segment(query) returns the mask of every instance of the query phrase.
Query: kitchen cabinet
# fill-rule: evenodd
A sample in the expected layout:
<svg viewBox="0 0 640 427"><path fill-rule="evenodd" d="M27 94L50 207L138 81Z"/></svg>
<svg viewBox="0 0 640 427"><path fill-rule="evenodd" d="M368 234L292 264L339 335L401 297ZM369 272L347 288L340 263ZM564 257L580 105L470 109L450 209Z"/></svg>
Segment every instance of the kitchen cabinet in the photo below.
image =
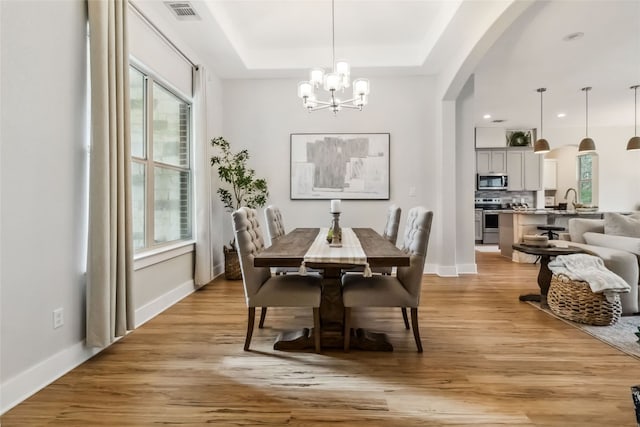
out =
<svg viewBox="0 0 640 427"><path fill-rule="evenodd" d="M481 209L475 209L475 240L478 241L482 241L483 235L483 210Z"/></svg>
<svg viewBox="0 0 640 427"><path fill-rule="evenodd" d="M506 158L506 167L508 178L508 191L537 191L542 189L542 156L533 152L532 150L508 150Z"/></svg>
<svg viewBox="0 0 640 427"><path fill-rule="evenodd" d="M502 148L506 147L505 131L504 128L492 127L476 127L475 130L475 148Z"/></svg>
<svg viewBox="0 0 640 427"><path fill-rule="evenodd" d="M543 181L544 183L544 190L557 190L557 159L544 159L544 173L543 171L544 177Z"/></svg>
<svg viewBox="0 0 640 427"><path fill-rule="evenodd" d="M506 150L476 150L476 171L478 174L497 173L507 173L506 160Z"/></svg>

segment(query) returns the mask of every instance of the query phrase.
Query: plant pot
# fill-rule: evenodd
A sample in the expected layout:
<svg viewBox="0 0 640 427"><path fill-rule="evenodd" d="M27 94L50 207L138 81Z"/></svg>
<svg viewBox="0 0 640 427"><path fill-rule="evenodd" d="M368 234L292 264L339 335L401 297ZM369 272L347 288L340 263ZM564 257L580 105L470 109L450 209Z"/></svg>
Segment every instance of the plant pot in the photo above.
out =
<svg viewBox="0 0 640 427"><path fill-rule="evenodd" d="M230 249L224 246L225 270L225 278L228 280L241 280L242 276L238 253L236 250Z"/></svg>

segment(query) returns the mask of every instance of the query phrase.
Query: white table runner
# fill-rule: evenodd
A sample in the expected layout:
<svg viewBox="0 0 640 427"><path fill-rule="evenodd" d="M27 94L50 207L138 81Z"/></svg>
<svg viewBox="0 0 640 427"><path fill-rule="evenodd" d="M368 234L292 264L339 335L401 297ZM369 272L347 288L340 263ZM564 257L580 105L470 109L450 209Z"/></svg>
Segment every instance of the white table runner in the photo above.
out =
<svg viewBox="0 0 640 427"><path fill-rule="evenodd" d="M300 274L306 275L306 262L325 263L348 264L364 265L364 277L371 277L371 271L366 256L358 238L351 228L342 228L342 247L331 247L326 239L329 228L321 228L316 238L305 255L299 270Z"/></svg>

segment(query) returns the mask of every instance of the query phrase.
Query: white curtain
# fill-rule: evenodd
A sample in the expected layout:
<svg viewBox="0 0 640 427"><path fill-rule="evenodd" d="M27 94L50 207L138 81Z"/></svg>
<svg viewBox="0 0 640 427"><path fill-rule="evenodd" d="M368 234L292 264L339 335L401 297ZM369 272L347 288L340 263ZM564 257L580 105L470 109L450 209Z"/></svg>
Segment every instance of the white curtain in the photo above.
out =
<svg viewBox="0 0 640 427"><path fill-rule="evenodd" d="M206 75L206 71L201 65L194 69L194 117L195 163L194 167L195 181L196 227L196 248L194 281L197 287L204 286L214 278L213 271L211 227L211 183L210 146L207 135Z"/></svg>
<svg viewBox="0 0 640 427"><path fill-rule="evenodd" d="M88 346L105 347L133 327L132 280L133 255L132 234L129 107L129 92L127 26L126 20L127 0L88 0L90 33L91 129L88 250L87 259L87 322L86 341Z"/></svg>

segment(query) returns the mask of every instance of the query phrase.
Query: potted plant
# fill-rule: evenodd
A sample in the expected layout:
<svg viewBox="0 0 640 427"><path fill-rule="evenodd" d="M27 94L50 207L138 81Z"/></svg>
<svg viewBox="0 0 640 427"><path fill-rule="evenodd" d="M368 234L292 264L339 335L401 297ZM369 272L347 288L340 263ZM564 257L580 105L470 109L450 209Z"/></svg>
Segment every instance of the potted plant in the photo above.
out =
<svg viewBox="0 0 640 427"><path fill-rule="evenodd" d="M229 142L222 137L212 138L211 145L219 152L211 158L211 166L216 166L219 178L228 188L219 187L217 192L227 211L232 212L243 206L252 208L265 206L268 195L267 180L255 177L255 171L247 166L247 162L249 158L248 150L244 149L236 153L231 151ZM232 280L238 280L242 278L239 261L234 238L230 243L230 247L224 246L225 266L225 278Z"/></svg>

